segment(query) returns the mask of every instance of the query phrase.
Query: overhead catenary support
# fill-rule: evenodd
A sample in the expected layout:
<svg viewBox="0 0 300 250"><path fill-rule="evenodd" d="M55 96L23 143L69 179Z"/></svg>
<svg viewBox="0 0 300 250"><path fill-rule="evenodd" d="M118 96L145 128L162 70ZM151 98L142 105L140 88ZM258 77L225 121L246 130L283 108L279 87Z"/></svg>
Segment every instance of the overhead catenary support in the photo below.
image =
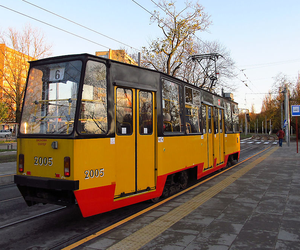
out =
<svg viewBox="0 0 300 250"><path fill-rule="evenodd" d="M218 78L217 66L216 63L219 57L224 57L220 54L216 53L211 53L209 54L204 54L194 55L189 58L193 60L193 61L197 61L203 70L204 76L205 76L204 79L209 79L210 81L210 83L208 89L211 90L212 90L215 85ZM203 63L206 62L206 64Z"/></svg>

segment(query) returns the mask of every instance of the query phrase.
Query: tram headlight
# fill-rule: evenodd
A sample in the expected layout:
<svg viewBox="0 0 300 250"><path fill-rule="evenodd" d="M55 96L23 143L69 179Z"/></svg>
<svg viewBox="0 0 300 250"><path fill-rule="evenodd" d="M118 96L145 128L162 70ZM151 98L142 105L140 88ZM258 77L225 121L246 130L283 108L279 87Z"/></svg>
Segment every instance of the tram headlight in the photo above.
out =
<svg viewBox="0 0 300 250"><path fill-rule="evenodd" d="M19 172L23 173L24 171L24 154L19 154Z"/></svg>
<svg viewBox="0 0 300 250"><path fill-rule="evenodd" d="M66 177L70 177L70 157L65 157L64 160L64 176Z"/></svg>

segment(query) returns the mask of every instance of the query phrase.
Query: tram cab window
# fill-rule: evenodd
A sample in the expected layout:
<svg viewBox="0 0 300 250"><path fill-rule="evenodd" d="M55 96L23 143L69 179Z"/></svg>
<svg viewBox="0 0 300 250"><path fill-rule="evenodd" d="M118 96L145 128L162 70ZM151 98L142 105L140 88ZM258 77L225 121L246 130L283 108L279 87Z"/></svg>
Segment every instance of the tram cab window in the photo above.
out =
<svg viewBox="0 0 300 250"><path fill-rule="evenodd" d="M26 94L23 106L22 120L21 121L20 132L24 134L50 134L63 135L70 134L73 132L77 101L78 88L81 75L82 61L68 61L66 62L54 63L38 65L31 68L28 77L28 81Z"/></svg>
<svg viewBox="0 0 300 250"><path fill-rule="evenodd" d="M116 99L116 131L118 135L131 135L133 132L133 94L131 89L121 88L117 88Z"/></svg>
<svg viewBox="0 0 300 250"><path fill-rule="evenodd" d="M166 80L164 80L162 86L162 95L163 101L162 99L163 121L163 126L164 132L183 132L184 130L182 119L182 114L180 104L180 85L177 84Z"/></svg>
<svg viewBox="0 0 300 250"><path fill-rule="evenodd" d="M102 63L97 62L93 61L88 61L87 63L85 76L83 88L81 104L80 109L80 117L78 123L79 124L78 129L79 133L84 134L106 134L108 129L107 110L107 91L106 70L106 66Z"/></svg>
<svg viewBox="0 0 300 250"><path fill-rule="evenodd" d="M152 93L143 91L140 91L139 94L139 126L140 134L143 135L152 134L153 132L153 100Z"/></svg>
<svg viewBox="0 0 300 250"><path fill-rule="evenodd" d="M200 133L201 131L200 127L201 123L201 118L200 120L201 115L200 104L201 104L200 99L200 92L196 90L186 87L185 90L185 118L186 132L187 134L194 133Z"/></svg>

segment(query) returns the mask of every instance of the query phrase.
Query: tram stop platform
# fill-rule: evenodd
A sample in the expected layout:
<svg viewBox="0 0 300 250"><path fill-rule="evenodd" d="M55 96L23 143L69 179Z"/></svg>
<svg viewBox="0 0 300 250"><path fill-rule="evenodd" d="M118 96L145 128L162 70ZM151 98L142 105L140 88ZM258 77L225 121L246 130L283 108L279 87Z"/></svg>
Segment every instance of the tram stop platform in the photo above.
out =
<svg viewBox="0 0 300 250"><path fill-rule="evenodd" d="M143 211L134 219L121 221L116 225L99 232L65 249L84 249L88 250L101 249L168 249L172 250L213 249L300 249L300 155L296 151L296 142L291 142L289 147L285 143L282 147L274 146L244 162L240 162L239 164L214 178L208 179L195 188L179 195L175 198L156 204L156 208Z"/></svg>

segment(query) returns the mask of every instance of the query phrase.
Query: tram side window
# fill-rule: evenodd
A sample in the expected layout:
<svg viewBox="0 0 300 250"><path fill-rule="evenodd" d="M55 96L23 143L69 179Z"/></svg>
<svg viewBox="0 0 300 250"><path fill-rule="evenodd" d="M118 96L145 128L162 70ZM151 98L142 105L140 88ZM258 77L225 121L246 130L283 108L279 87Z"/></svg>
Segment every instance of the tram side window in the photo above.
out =
<svg viewBox="0 0 300 250"><path fill-rule="evenodd" d="M239 129L239 125L238 110L238 106L236 104L232 104L232 118L233 132L237 132L239 131L238 127Z"/></svg>
<svg viewBox="0 0 300 250"><path fill-rule="evenodd" d="M187 87L185 89L185 111L186 133L200 133L201 129L200 130L201 121L200 117L201 117L200 103L201 105L200 96L200 92Z"/></svg>
<svg viewBox="0 0 300 250"><path fill-rule="evenodd" d="M202 129L204 135L206 132L206 107L204 104L202 107Z"/></svg>
<svg viewBox="0 0 300 250"><path fill-rule="evenodd" d="M219 110L219 124L220 128L219 126L220 130L220 133L224 132L223 131L223 113L221 112L223 112L220 108Z"/></svg>
<svg viewBox="0 0 300 250"><path fill-rule="evenodd" d="M182 119L180 109L180 87L179 85L166 80L164 80L162 86L162 95L163 101L162 99L163 119L163 128L165 132L182 132L184 129L182 125Z"/></svg>
<svg viewBox="0 0 300 250"><path fill-rule="evenodd" d="M208 107L208 133L212 133L212 108L210 107Z"/></svg>
<svg viewBox="0 0 300 250"><path fill-rule="evenodd" d="M217 130L219 130L218 126L219 122L218 118L219 120L218 109L216 108L212 109L214 110L214 127L216 135L219 131Z"/></svg>
<svg viewBox="0 0 300 250"><path fill-rule="evenodd" d="M152 134L153 132L153 100L152 93L143 91L140 91L139 94L139 120L140 134L143 135Z"/></svg>
<svg viewBox="0 0 300 250"><path fill-rule="evenodd" d="M224 109L225 115L225 129L226 133L231 132L233 131L232 122L231 107L230 103L225 103L225 111Z"/></svg>
<svg viewBox="0 0 300 250"><path fill-rule="evenodd" d="M82 95L80 114L79 123L78 129L81 134L106 134L108 129L107 110L107 91L106 70L106 66L102 63L97 62L93 61L88 61L87 63Z"/></svg>
<svg viewBox="0 0 300 250"><path fill-rule="evenodd" d="M116 123L117 134L120 135L131 135L133 132L133 101L132 97L133 97L132 89L119 88L117 89L116 106Z"/></svg>

